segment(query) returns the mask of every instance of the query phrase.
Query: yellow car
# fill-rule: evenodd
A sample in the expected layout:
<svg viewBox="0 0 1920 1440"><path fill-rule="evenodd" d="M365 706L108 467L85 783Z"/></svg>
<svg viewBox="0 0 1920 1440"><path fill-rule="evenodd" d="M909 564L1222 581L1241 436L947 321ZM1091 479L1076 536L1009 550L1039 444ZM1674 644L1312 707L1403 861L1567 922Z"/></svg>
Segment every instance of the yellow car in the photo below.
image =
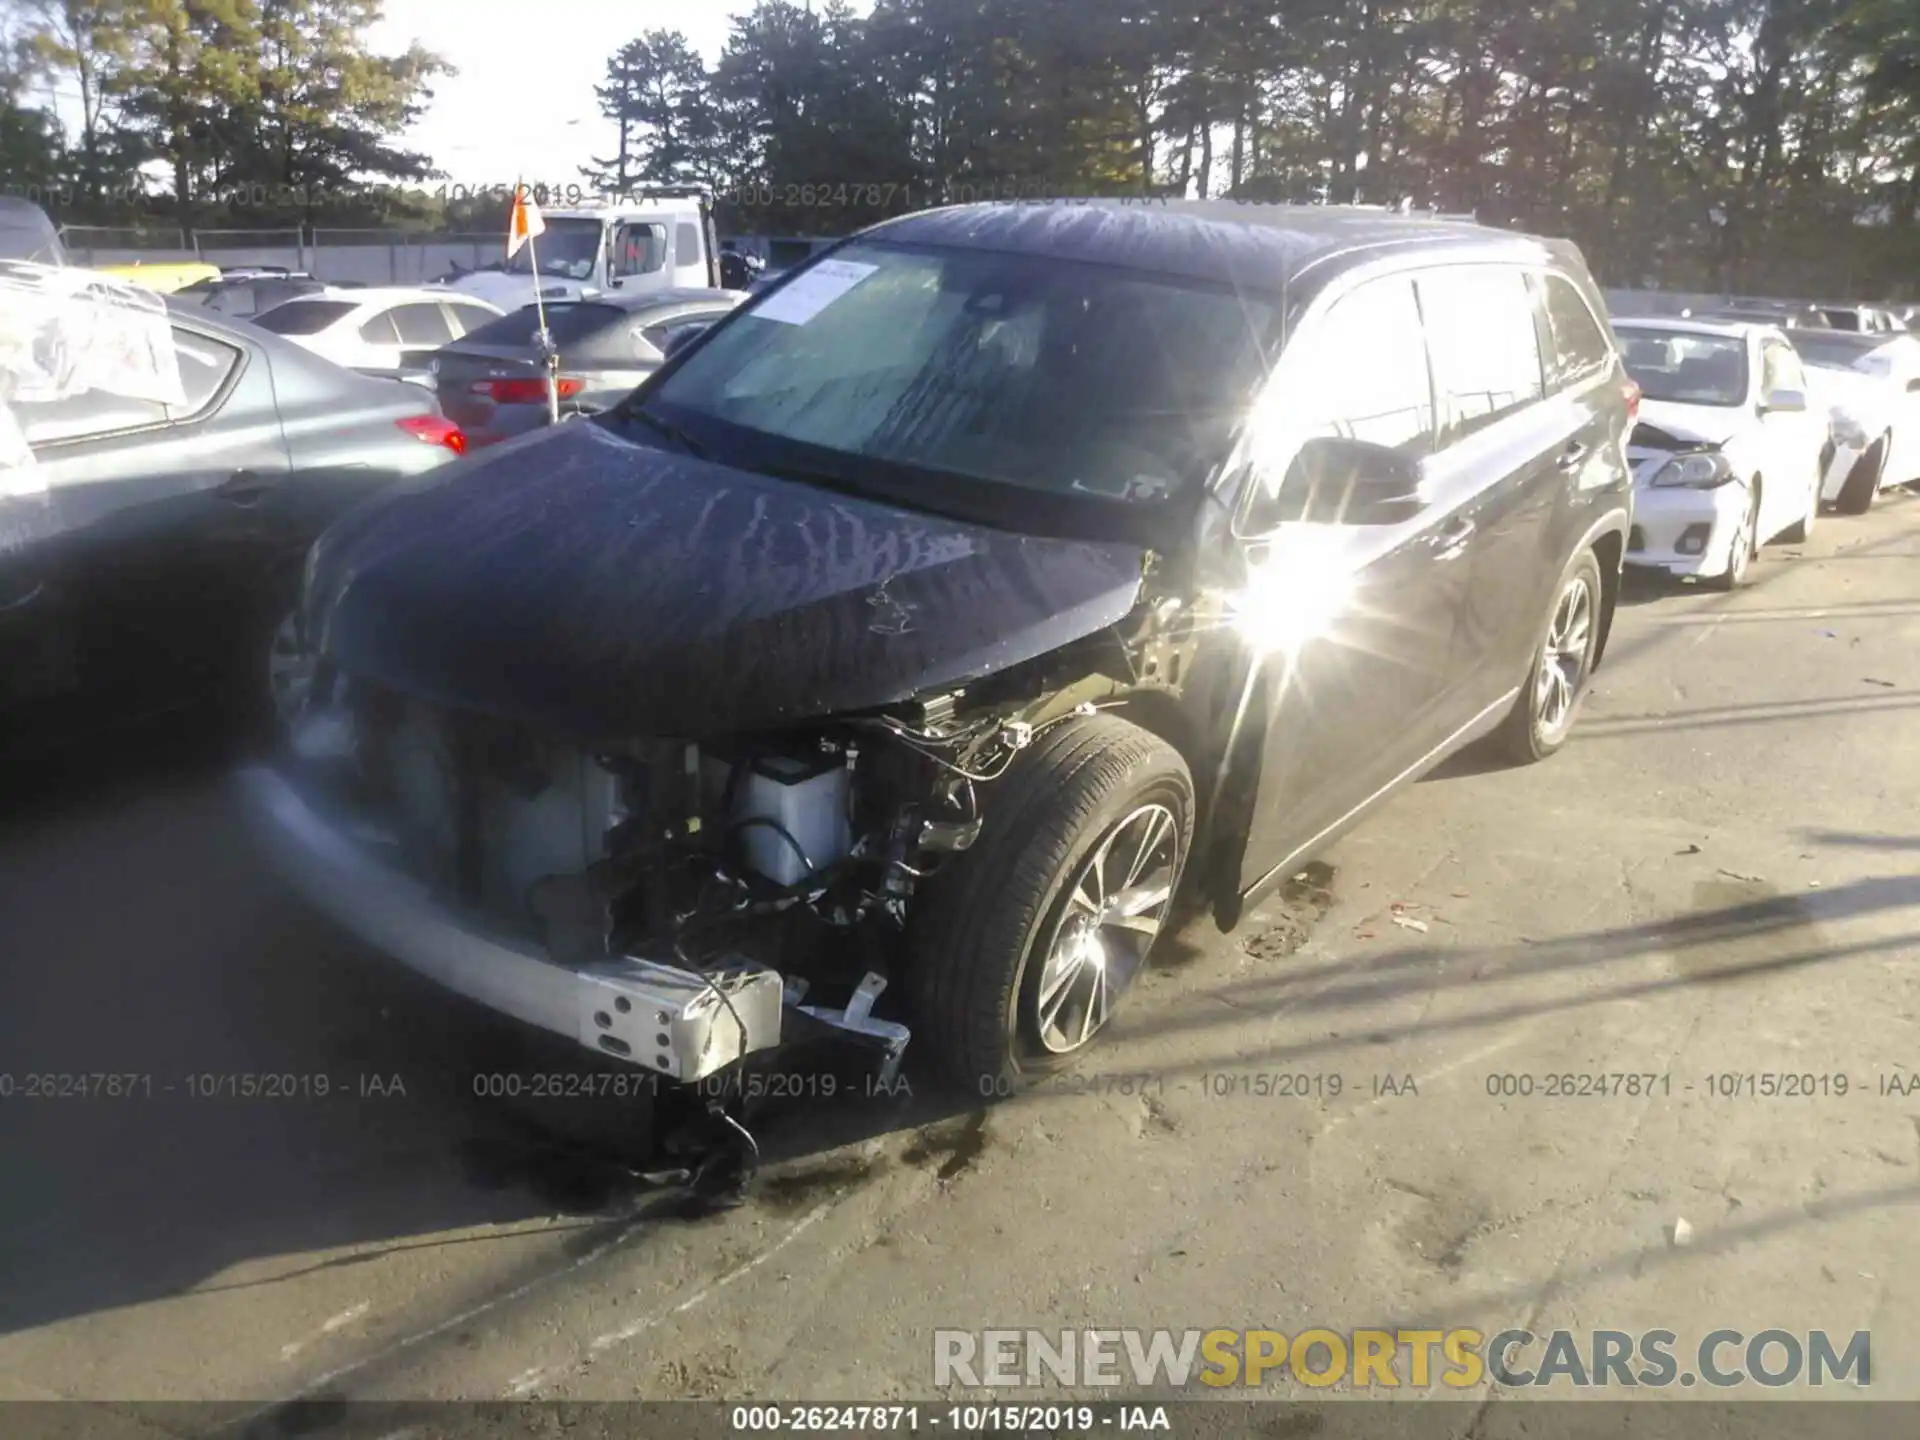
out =
<svg viewBox="0 0 1920 1440"><path fill-rule="evenodd" d="M139 263L93 267L99 273L136 284L161 294L170 294L202 280L220 278L221 272L218 266L202 262L165 262L148 264Z"/></svg>

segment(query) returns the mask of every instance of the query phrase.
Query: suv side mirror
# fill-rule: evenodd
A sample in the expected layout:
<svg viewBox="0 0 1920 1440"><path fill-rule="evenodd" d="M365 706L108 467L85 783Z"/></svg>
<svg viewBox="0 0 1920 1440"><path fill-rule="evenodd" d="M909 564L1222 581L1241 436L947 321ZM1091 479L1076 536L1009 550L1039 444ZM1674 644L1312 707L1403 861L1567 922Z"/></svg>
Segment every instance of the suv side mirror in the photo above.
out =
<svg viewBox="0 0 1920 1440"><path fill-rule="evenodd" d="M1411 518L1427 507L1420 488L1420 466L1416 459L1389 447L1342 437L1316 437L1303 442L1277 492L1259 492L1247 516L1247 534L1255 536L1267 534L1288 521L1354 525L1392 525Z"/></svg>
<svg viewBox="0 0 1920 1440"><path fill-rule="evenodd" d="M1808 408L1807 395L1802 391L1787 389L1780 389L1769 393L1762 402L1761 414L1780 413L1804 413Z"/></svg>

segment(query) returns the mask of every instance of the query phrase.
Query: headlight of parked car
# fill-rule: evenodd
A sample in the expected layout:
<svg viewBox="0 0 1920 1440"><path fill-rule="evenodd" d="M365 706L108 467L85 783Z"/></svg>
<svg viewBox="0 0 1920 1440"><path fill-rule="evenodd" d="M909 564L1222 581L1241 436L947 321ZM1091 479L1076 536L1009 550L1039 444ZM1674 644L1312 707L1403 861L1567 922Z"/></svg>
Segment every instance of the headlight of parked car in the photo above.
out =
<svg viewBox="0 0 1920 1440"><path fill-rule="evenodd" d="M1652 479L1652 485L1662 487L1715 488L1733 479L1732 468L1723 454L1717 451L1700 451L1675 455Z"/></svg>
<svg viewBox="0 0 1920 1440"><path fill-rule="evenodd" d="M1830 432L1835 441L1850 448L1865 448L1867 441L1866 429L1857 417L1841 407L1834 407L1830 412Z"/></svg>

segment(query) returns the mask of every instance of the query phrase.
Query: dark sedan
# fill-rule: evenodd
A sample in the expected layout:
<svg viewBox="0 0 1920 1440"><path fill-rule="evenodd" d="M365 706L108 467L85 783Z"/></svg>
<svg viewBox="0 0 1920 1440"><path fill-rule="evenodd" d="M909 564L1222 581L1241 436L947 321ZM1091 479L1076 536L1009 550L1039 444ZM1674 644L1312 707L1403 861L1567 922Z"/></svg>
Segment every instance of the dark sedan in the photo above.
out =
<svg viewBox="0 0 1920 1440"><path fill-rule="evenodd" d="M559 353L558 393L562 413L596 413L618 402L659 367L676 338L696 333L730 311L745 296L726 290L671 289L631 297L611 296L547 306L549 332ZM548 413L545 375L536 344L539 312L528 306L491 322L433 353L429 365L444 413L462 426L474 448L497 443L545 425Z"/></svg>
<svg viewBox="0 0 1920 1440"><path fill-rule="evenodd" d="M309 541L346 507L396 480L443 464L464 449L464 438L424 392L354 375L252 326L227 324L178 301L164 311L154 307L138 321L159 359L152 372L179 380L172 403L133 397L143 387L127 381L56 396L18 391L10 406L35 463L0 471L0 754L28 741L79 733L216 694L238 695L251 711L274 693L270 643L291 602ZM85 335L96 316L75 314L68 335ZM280 688L299 685L300 670L281 666ZM68 305L111 307L107 299L74 299ZM280 654L297 654L282 635Z"/></svg>

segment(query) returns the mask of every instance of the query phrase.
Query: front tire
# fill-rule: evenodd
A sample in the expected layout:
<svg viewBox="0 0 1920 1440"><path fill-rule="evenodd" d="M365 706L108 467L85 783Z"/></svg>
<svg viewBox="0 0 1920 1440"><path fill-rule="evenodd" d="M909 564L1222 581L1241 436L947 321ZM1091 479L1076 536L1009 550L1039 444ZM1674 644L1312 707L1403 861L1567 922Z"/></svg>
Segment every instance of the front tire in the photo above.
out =
<svg viewBox="0 0 1920 1440"><path fill-rule="evenodd" d="M1584 551L1570 564L1557 588L1525 685L1496 736L1496 746L1512 764L1530 764L1543 760L1563 747L1571 733L1591 675L1602 622L1604 591L1599 563L1592 551Z"/></svg>
<svg viewBox="0 0 1920 1440"><path fill-rule="evenodd" d="M1732 592L1745 584L1758 548L1757 532L1760 506L1760 486L1757 479L1748 487L1746 505L1729 546L1727 569L1720 574L1709 578L1706 583L1715 589Z"/></svg>
<svg viewBox="0 0 1920 1440"><path fill-rule="evenodd" d="M998 786L999 800L977 845L953 858L922 895L911 959L916 1041L947 1077L990 1098L1018 1093L1036 1078L1074 1063L1094 1044L1167 923L1192 842L1195 806L1192 778L1179 752L1150 732L1111 716L1099 715L1059 723L1016 761Z"/></svg>

